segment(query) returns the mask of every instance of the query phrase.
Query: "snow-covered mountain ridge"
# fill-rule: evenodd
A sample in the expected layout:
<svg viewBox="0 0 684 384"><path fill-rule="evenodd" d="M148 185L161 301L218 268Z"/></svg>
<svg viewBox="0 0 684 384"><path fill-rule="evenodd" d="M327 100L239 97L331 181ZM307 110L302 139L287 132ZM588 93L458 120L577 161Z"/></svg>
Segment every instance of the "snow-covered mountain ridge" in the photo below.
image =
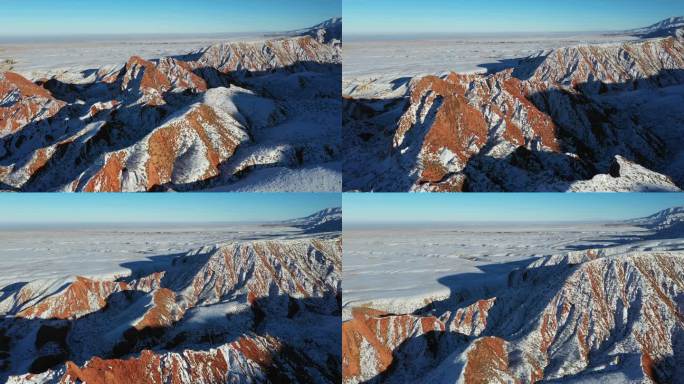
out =
<svg viewBox="0 0 684 384"><path fill-rule="evenodd" d="M328 208L317 212L311 215L305 217L283 222L280 224L296 227L301 229L307 233L331 232L342 231L342 207L336 207L334 208Z"/></svg>
<svg viewBox="0 0 684 384"><path fill-rule="evenodd" d="M659 212L650 216L633 220L629 220L627 223L640 226L657 231L661 231L677 229L681 230L681 225L684 224L684 207L674 207Z"/></svg>
<svg viewBox="0 0 684 384"><path fill-rule="evenodd" d="M329 191L338 190L341 179L338 117L341 70L341 46L323 42L311 36L298 36L255 42L240 42L217 44L187 55L149 60L134 56L123 66L113 65L79 73L66 72L32 82L13 72L0 73L0 189L27 191L123 191L227 189L240 180L242 189L251 183L257 191L273 171L288 171L301 181L279 186L281 190L297 189L315 174L327 178L319 183L307 183Z"/></svg>
<svg viewBox="0 0 684 384"><path fill-rule="evenodd" d="M630 383L667 382L679 376L681 347L679 337L683 329L678 308L682 287L676 277L684 267L682 254L665 253L635 254L628 256L598 258L589 251L582 261L567 265L546 264L542 267L531 266L511 277L510 288L495 297L480 300L466 306L434 315L417 314L405 315L386 314L357 310L354 319L343 324L343 355L350 357L343 366L345 382L357 382L375 378L391 382L411 381L441 383L473 383L491 380L503 382L553 380L568 382L575 380L613 381Z"/></svg>
<svg viewBox="0 0 684 384"><path fill-rule="evenodd" d="M114 280L98 280L79 277L70 282L40 280L5 288L0 297L0 378L13 383L57 383L95 382L122 383L137 382L212 383L237 382L337 382L340 375L339 356L341 239L311 237L292 240L243 241L201 248L173 258L168 264L154 261L134 269L132 275Z"/></svg>
<svg viewBox="0 0 684 384"><path fill-rule="evenodd" d="M342 17L336 17L324 21L309 28L287 32L287 35L294 36L310 36L322 43L331 43L337 45L342 44Z"/></svg>
<svg viewBox="0 0 684 384"><path fill-rule="evenodd" d="M645 38L669 36L675 34L678 29L684 29L684 16L680 16L678 17L673 17L666 19L644 28L635 29L626 31L625 33Z"/></svg>
<svg viewBox="0 0 684 384"><path fill-rule="evenodd" d="M679 191L684 182L679 161L684 145L679 124L684 115L680 107L684 87L684 34L666 37L614 44L578 46L558 49L520 61L515 67L489 74L451 74L398 80L391 91L355 98L353 94L345 99L343 112L345 165L344 190L372 191Z"/></svg>
<svg viewBox="0 0 684 384"><path fill-rule="evenodd" d="M565 382L677 383L681 375L684 327L682 307L684 294L684 254L677 250L660 250L653 244L642 247L627 245L585 249L540 258L509 273L505 286L495 290L470 289L470 294L454 289L449 297L425 302L423 307L410 313L392 313L366 307L352 307L350 320L343 322L343 375L345 383L371 382L468 383L493 382ZM678 222L682 208L672 208L644 218L613 224L651 228L643 237L682 239L684 228L658 224Z"/></svg>

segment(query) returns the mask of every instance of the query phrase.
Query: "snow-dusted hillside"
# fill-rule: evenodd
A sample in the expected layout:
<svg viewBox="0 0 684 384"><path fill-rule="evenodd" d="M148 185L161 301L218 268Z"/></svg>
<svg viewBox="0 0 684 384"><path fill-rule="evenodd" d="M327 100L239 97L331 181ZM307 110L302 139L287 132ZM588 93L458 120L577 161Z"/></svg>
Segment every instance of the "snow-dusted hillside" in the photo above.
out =
<svg viewBox="0 0 684 384"><path fill-rule="evenodd" d="M681 232L684 228L684 207L674 207L657 213L647 217L631 220L628 222L631 224L640 226L661 232L667 231L668 232L677 231Z"/></svg>
<svg viewBox="0 0 684 384"><path fill-rule="evenodd" d="M76 278L70 281L43 279L15 283L3 288L0 297L0 381L14 383L56 383L98 382L117 383L146 382L202 383L307 382L338 382L341 374L340 336L341 239L338 233L324 237L302 236L269 240L241 240L206 246L168 257L130 263L131 272L121 277Z"/></svg>
<svg viewBox="0 0 684 384"><path fill-rule="evenodd" d="M345 232L345 260L350 254L352 263L345 261L345 321L342 327L344 383L374 382L403 383L558 382L676 383L681 376L684 327L682 312L684 260L684 228L669 226L681 218L681 208L672 208L645 218L607 224L541 225L534 227L488 225L478 234L461 225L457 231L447 227L397 230L391 237L382 238L368 228ZM447 291L437 295L426 294L415 284L411 290L413 276L396 274L403 264L410 264L419 281L431 280L425 272L432 268ZM396 289L394 300L349 301L347 290L354 296ZM359 273L363 258L369 275L356 280L347 276ZM355 257L359 243L365 244L365 254ZM403 250L397 261L391 257Z"/></svg>
<svg viewBox="0 0 684 384"><path fill-rule="evenodd" d="M148 60L133 55L125 65L112 65L85 71L61 72L33 82L13 72L0 73L0 189L28 191L131 191L229 189L236 183L243 190L299 190L304 183L312 186L310 190L338 191L341 182L339 130L341 51L339 44L306 35L268 40L221 43L185 55ZM275 174L267 169L289 172L289 183L267 184ZM311 172L318 167L326 171Z"/></svg>
<svg viewBox="0 0 684 384"><path fill-rule="evenodd" d="M308 28L287 32L286 35L293 36L310 36L322 43L331 43L337 45L342 45L342 18L336 17L337 18L332 18Z"/></svg>
<svg viewBox="0 0 684 384"><path fill-rule="evenodd" d="M286 221L281 224L299 228L306 233L315 233L336 232L342 230L342 207L335 207L322 210L306 217Z"/></svg>
<svg viewBox="0 0 684 384"><path fill-rule="evenodd" d="M599 45L580 45L541 52L492 74L456 74L395 79L390 88L357 86L352 88L343 106L344 179L344 190L386 191L679 191L684 184L681 163L684 145L681 127L684 111L680 108L684 95L684 33L668 37Z"/></svg>
<svg viewBox="0 0 684 384"><path fill-rule="evenodd" d="M644 38L661 37L674 35L678 29L684 29L684 16L674 17L666 19L644 28L635 29L624 32L626 33Z"/></svg>
<svg viewBox="0 0 684 384"><path fill-rule="evenodd" d="M467 235L455 240L451 250L435 251L436 238L424 229L415 231L423 240L409 239L407 234L396 234L396 238L415 245L415 257L402 261L425 269L434 268L445 275L438 280L448 289L442 297L427 296L411 298L411 292L401 292L416 306L402 308L389 302L359 302L346 309L346 320L343 324L343 375L345 383L371 382L462 383L500 382L543 382L565 383L588 382L652 383L678 382L681 375L684 327L681 310L684 284L681 277L684 272L684 231L650 227L652 223L676 222L681 209L671 209L643 219L605 225L603 233L587 225L574 225L577 234L566 231L558 235L553 228L547 229L547 242L529 243L519 225L512 227L507 250L502 228L483 231L467 245ZM375 249L369 245L366 262L369 269L392 275L398 267ZM546 243L548 254L516 265L514 254L539 251L523 249L525 245L542 248ZM466 262L466 255L481 261L478 270L462 271L460 265ZM385 288L384 284L366 276L366 293ZM360 234L345 233L345 248L359 239ZM365 243L386 246L390 240L376 238ZM345 262L345 302L349 272ZM633 225L642 225L649 229L637 230ZM544 237L543 230L537 230L535 236ZM442 260L451 260L452 272L447 271L449 263ZM483 249L480 253L474 250L479 243ZM559 252L560 246L574 250ZM458 253L465 254L456 262ZM407 252L407 245L398 245ZM402 280L395 275L389 279ZM564 246L558 241L569 241Z"/></svg>
<svg viewBox="0 0 684 384"><path fill-rule="evenodd" d="M510 276L509 288L478 299L466 301L446 311L428 311L411 314L395 314L365 309L354 309L352 320L343 323L343 373L346 384L365 381L435 383L524 382L550 381L561 383L588 382L650 383L675 382L681 374L681 335L684 330L679 311L682 292L679 276L684 272L684 256L680 253L649 252L603 258L589 251L570 260L566 259L530 266Z"/></svg>

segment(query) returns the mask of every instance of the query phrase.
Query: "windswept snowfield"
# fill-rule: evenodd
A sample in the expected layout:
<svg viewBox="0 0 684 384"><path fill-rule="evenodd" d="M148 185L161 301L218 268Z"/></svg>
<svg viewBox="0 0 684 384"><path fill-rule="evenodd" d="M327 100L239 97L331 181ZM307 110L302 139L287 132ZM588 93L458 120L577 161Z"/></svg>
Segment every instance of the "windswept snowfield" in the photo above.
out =
<svg viewBox="0 0 684 384"><path fill-rule="evenodd" d="M44 78L69 72L87 71L125 62L132 56L136 55L148 60L186 55L211 45L226 42L255 42L267 40L263 35L253 34L224 34L210 35L158 35L80 36L0 38L0 63L5 63L7 59L13 61L12 70L30 79Z"/></svg>
<svg viewBox="0 0 684 384"><path fill-rule="evenodd" d="M295 228L278 226L267 226L256 224L227 224L167 225L155 226L126 225L92 226L79 226L68 228L45 228L25 227L3 228L0 234L0 290L8 285L42 279L62 279L66 281L72 280L76 275L92 278L103 278L126 275L131 272L131 266L138 268L142 265L154 261L158 268L168 262L174 257L203 246L241 240L280 239L295 237L299 230Z"/></svg>
<svg viewBox="0 0 684 384"><path fill-rule="evenodd" d="M345 93L354 93L358 85L385 87L399 84L401 79L427 75L440 75L451 72L464 73L485 73L515 66L518 60L542 52L563 47L590 44L614 43L635 40L634 36L580 33L570 34L521 34L495 34L479 35L473 34L413 37L394 36L390 37L356 36L345 36L343 79Z"/></svg>

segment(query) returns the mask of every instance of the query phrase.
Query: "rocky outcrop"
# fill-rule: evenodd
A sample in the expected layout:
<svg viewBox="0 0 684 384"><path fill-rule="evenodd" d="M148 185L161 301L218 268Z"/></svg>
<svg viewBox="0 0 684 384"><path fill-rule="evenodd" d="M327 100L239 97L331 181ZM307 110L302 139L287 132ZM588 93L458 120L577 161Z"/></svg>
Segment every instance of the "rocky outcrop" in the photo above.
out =
<svg viewBox="0 0 684 384"><path fill-rule="evenodd" d="M157 106L165 104L164 95L167 91L181 92L189 90L196 92L203 92L207 90L206 82L200 77L193 73L189 63L171 58L162 58L156 63L135 56L130 58L126 65L121 81L121 90L135 96L148 105Z"/></svg>
<svg viewBox="0 0 684 384"><path fill-rule="evenodd" d="M65 103L54 98L50 92L26 79L17 73L11 72L0 73L0 135L12 134L33 120L49 118L57 113L65 104Z"/></svg>
<svg viewBox="0 0 684 384"><path fill-rule="evenodd" d="M395 357L392 352L403 343L412 338L417 338L435 331L444 331L446 324L434 317L422 317L411 315L403 315L397 316L370 309L358 308L353 311L351 320L344 322L342 326L343 375L345 382L361 382L369 380L386 371L395 363ZM421 348L428 349L428 344L424 344L414 349L419 352Z"/></svg>
<svg viewBox="0 0 684 384"><path fill-rule="evenodd" d="M182 383L186 382L223 383L227 374L228 368L225 357L221 350L206 352L200 352L188 351L160 356L149 350L144 350L139 357L126 360L105 360L98 358L91 359L85 367L79 367L71 362L67 362L65 373L60 382L67 383L112 383L135 382L163 383L167 382ZM179 367L189 367L185 370Z"/></svg>
<svg viewBox="0 0 684 384"><path fill-rule="evenodd" d="M681 151L680 109L671 104L670 95L679 95L684 81L684 36L677 36L616 44L562 48L524 60L515 68L485 75L464 75L452 73L442 77L429 76L410 80L403 96L356 99L352 97L345 99L343 124L346 153L355 153L345 163L345 190L384 191L474 191L679 190L684 181L674 163ZM622 163L624 175L614 171L615 163Z"/></svg>
<svg viewBox="0 0 684 384"><path fill-rule="evenodd" d="M177 257L169 265L149 266L115 281L80 278L60 287L52 282L36 281L21 287L0 301L4 317L0 318L3 354L0 358L0 377L11 382L41 383L54 382L72 383L83 382L105 383L132 382L216 383L233 382L336 382L341 374L339 350L341 249L340 237L241 242L202 248Z"/></svg>
<svg viewBox="0 0 684 384"><path fill-rule="evenodd" d="M684 67L684 40L671 36L666 38L599 46L580 46L557 49L549 53L538 67L534 69L530 78L530 83L545 83L558 84L575 88L580 88L587 93L608 93L612 91L628 89L659 88L684 82L684 75L680 72ZM530 69L523 66L520 70L524 72Z"/></svg>

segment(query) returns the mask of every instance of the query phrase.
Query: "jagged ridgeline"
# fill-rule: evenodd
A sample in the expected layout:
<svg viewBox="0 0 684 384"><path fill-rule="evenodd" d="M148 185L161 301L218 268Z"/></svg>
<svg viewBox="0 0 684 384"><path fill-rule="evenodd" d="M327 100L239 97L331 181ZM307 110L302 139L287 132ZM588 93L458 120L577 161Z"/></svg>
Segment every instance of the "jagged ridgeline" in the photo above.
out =
<svg viewBox="0 0 684 384"><path fill-rule="evenodd" d="M684 374L684 366L681 353L684 346L684 319L682 313L684 290L684 257L681 248L684 225L684 207L665 210L649 217L623 222L649 230L633 239L622 239L626 244L596 248L590 248L537 258L526 266L512 271L499 289L456 293L444 301L425 302L425 307L409 313L395 313L362 306L352 308L349 319L343 323L343 375L345 383L399 383L414 382L437 383L530 383L538 382L575 383L679 383Z"/></svg>
<svg viewBox="0 0 684 384"><path fill-rule="evenodd" d="M0 300L0 382L27 383L205 383L339 383L341 375L341 271L342 265L341 212L339 208L320 212L305 218L272 225L300 228L282 237L277 231L266 239L233 241L199 248L168 258L153 258L130 264L131 273L119 277L42 279L12 284L2 289Z"/></svg>
<svg viewBox="0 0 684 384"><path fill-rule="evenodd" d="M0 189L19 191L79 191L238 190L255 191L272 190L339 191L341 184L340 114L341 64L341 19L332 19L314 27L259 41L222 43L186 55L149 60L134 56L124 65L116 65L75 73L66 72L52 77L29 80L14 72L0 73Z"/></svg>
<svg viewBox="0 0 684 384"><path fill-rule="evenodd" d="M344 189L367 191L679 191L684 185L684 175L680 162L684 142L681 125L684 115L681 100L684 81L684 31L681 18L673 18L648 28L628 32L638 38L622 43L568 47L541 53L518 62L514 67L488 74L456 74L397 80L390 89L375 92L362 84L348 90L343 109L343 133L345 149Z"/></svg>

